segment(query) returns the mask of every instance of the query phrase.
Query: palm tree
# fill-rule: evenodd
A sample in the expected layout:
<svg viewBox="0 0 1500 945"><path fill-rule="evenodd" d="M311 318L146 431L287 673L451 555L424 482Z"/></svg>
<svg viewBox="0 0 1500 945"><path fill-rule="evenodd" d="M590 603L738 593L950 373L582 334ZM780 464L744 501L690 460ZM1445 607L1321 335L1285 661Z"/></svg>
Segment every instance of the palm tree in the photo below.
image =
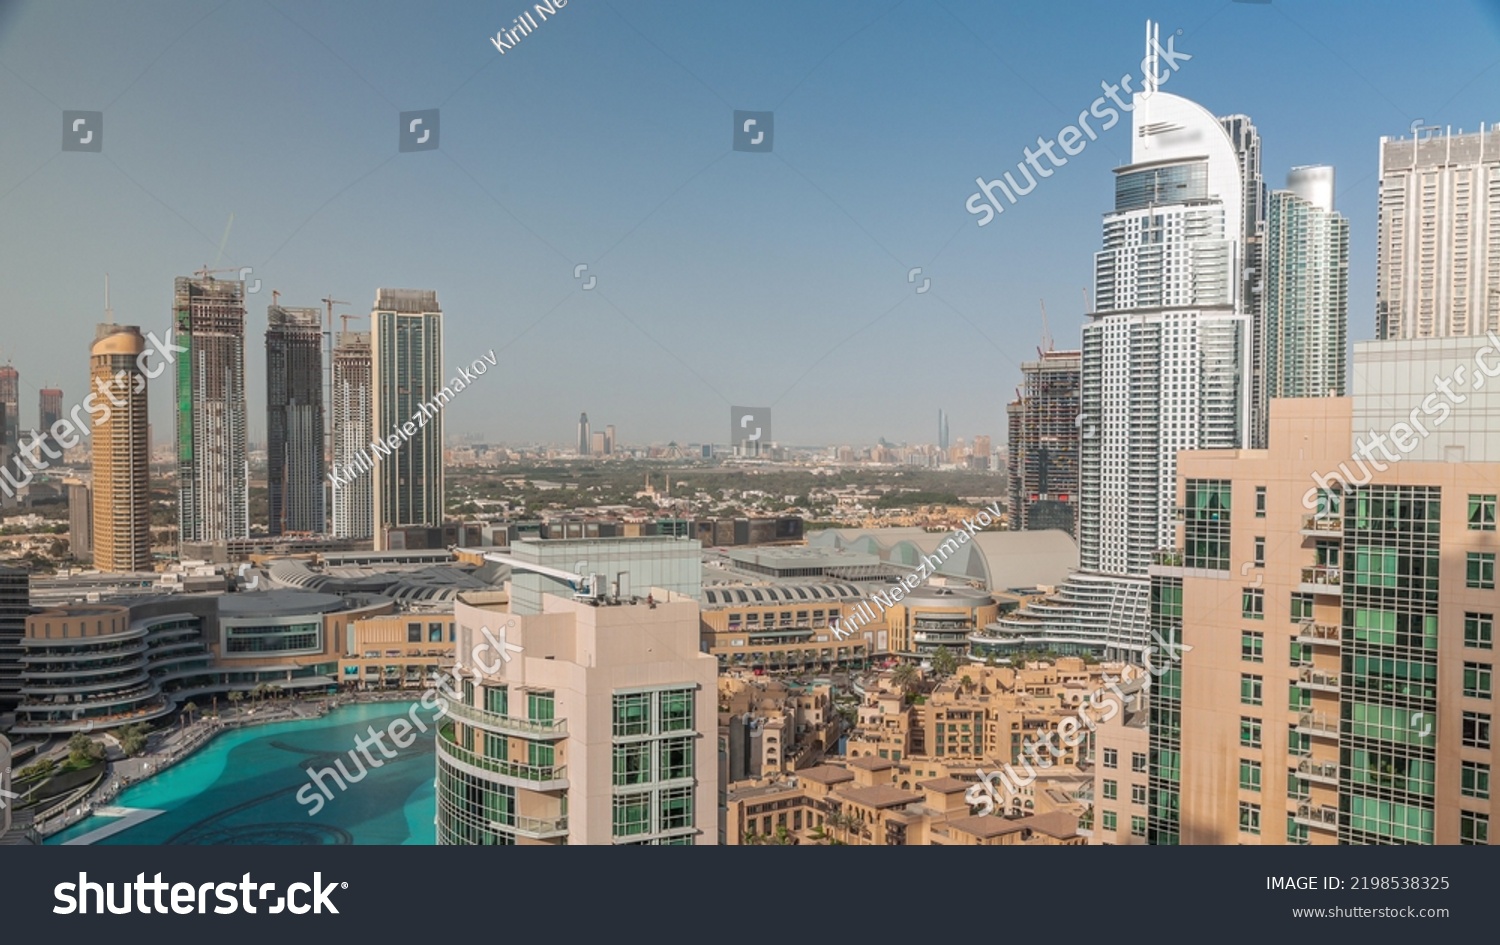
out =
<svg viewBox="0 0 1500 945"><path fill-rule="evenodd" d="M892 670L891 680L906 696L911 694L920 678L920 674L916 666L910 663L902 663Z"/></svg>
<svg viewBox="0 0 1500 945"><path fill-rule="evenodd" d="M939 647L932 657L932 664L935 675L942 677L951 676L956 670L958 665L957 656L947 647Z"/></svg>
<svg viewBox="0 0 1500 945"><path fill-rule="evenodd" d="M759 841L759 835L753 830L747 830L744 835L743 842L746 845L756 845Z"/></svg>
<svg viewBox="0 0 1500 945"><path fill-rule="evenodd" d="M966 692L971 691L975 688L975 684L971 678L971 677L966 674L960 678L960 687Z"/></svg>
<svg viewBox="0 0 1500 945"><path fill-rule="evenodd" d="M184 714L187 716L190 722L192 721L192 717L198 710L196 703L192 701L190 701L184 704L183 709Z"/></svg>
<svg viewBox="0 0 1500 945"><path fill-rule="evenodd" d="M227 698L232 707L236 706L244 699L244 692L239 690L234 690L229 693Z"/></svg>
<svg viewBox="0 0 1500 945"><path fill-rule="evenodd" d="M770 842L774 845L795 845L795 840L791 836L787 828L783 825L778 825L776 829L774 837Z"/></svg>

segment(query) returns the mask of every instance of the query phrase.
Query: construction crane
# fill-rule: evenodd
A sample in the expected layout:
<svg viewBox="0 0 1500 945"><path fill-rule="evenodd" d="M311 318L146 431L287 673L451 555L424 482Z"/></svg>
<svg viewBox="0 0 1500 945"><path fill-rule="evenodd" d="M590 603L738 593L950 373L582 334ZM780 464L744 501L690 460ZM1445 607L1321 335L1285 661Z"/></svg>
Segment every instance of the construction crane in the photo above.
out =
<svg viewBox="0 0 1500 945"><path fill-rule="evenodd" d="M243 267L210 268L206 265L193 274L199 278L212 278L215 273L232 272L238 274L243 271Z"/></svg>
<svg viewBox="0 0 1500 945"><path fill-rule="evenodd" d="M1041 306L1042 336L1042 346L1038 348L1039 356L1044 357L1047 352L1051 352L1054 348L1054 342L1050 332L1045 304L1045 300L1041 299Z"/></svg>
<svg viewBox="0 0 1500 945"><path fill-rule="evenodd" d="M341 320L341 333L347 333L348 329L348 322L352 319L356 320L361 319L368 319L369 315L357 314L352 315L345 313L338 316Z"/></svg>

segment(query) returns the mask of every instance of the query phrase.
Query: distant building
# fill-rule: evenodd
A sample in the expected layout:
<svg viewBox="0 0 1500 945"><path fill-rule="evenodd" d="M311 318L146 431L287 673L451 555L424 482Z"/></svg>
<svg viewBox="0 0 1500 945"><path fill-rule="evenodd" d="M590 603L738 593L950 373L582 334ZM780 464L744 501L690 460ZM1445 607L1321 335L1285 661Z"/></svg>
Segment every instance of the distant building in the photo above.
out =
<svg viewBox="0 0 1500 945"><path fill-rule="evenodd" d="M586 456L590 454L592 442L589 422L587 413L581 413L578 425L577 452L579 456Z"/></svg>
<svg viewBox="0 0 1500 945"><path fill-rule="evenodd" d="M269 534L273 536L285 533L324 533L328 528L325 513L323 375L322 352L323 337L318 308L287 308L273 304L268 310L266 343L267 437Z"/></svg>
<svg viewBox="0 0 1500 945"><path fill-rule="evenodd" d="M1011 531L1059 529L1075 536L1079 486L1080 439L1084 428L1080 420L1081 352L1077 351L1042 351L1039 360L1022 363L1022 384L1016 399L1007 406L1009 429L1007 464L1009 495L1008 525Z"/></svg>
<svg viewBox="0 0 1500 945"><path fill-rule="evenodd" d="M615 427L612 423L606 426L603 452L607 455L612 455L615 451L616 436Z"/></svg>
<svg viewBox="0 0 1500 945"><path fill-rule="evenodd" d="M605 432L595 432L591 434L590 443L590 455L601 456L607 454L607 438Z"/></svg>
<svg viewBox="0 0 1500 945"><path fill-rule="evenodd" d="M39 392L39 420L38 431L43 435L43 442L54 451L62 452L51 432L52 427L62 418L62 402L63 394L62 390L55 388L41 388Z"/></svg>
<svg viewBox="0 0 1500 945"><path fill-rule="evenodd" d="M1500 127L1481 125L1478 133L1461 134L1424 129L1412 138L1381 138L1377 238L1376 337L1384 339L1477 336L1500 329Z"/></svg>
<svg viewBox="0 0 1500 945"><path fill-rule="evenodd" d="M67 491L69 514L69 534L70 554L76 559L83 562L92 561L92 527L93 523L92 492L88 483L78 480L70 480L67 485Z"/></svg>
<svg viewBox="0 0 1500 945"><path fill-rule="evenodd" d="M7 462L16 455L20 440L21 429L19 411L19 372L12 364L0 365L0 462Z"/></svg>
<svg viewBox="0 0 1500 945"><path fill-rule="evenodd" d="M179 542L228 540L248 536L248 472L245 367L245 332L244 281L218 280L210 276L176 278L173 311L176 344L190 348L174 370L179 502Z"/></svg>
<svg viewBox="0 0 1500 945"><path fill-rule="evenodd" d="M1325 166L1295 168L1288 174L1287 189L1272 193L1265 242L1265 275L1264 292L1266 389L1268 398L1344 396L1347 358L1349 222L1334 209L1334 168Z"/></svg>
<svg viewBox="0 0 1500 945"><path fill-rule="evenodd" d="M337 335L332 355L332 459L334 468L342 477L343 471L361 465L358 458L369 450L372 438L373 402L370 334L366 332L342 332ZM362 473L349 482L334 483L331 490L332 536L343 539L370 539L373 535L373 479L369 473Z"/></svg>
<svg viewBox="0 0 1500 945"><path fill-rule="evenodd" d="M110 391L109 411L95 422L92 434L92 481L84 498L91 511L93 524L86 534L93 565L104 572L150 571L153 566L150 527L150 462L148 438L148 385L138 362L147 345L139 327L100 323L89 355L92 387ZM189 418L202 419L213 406L187 407ZM181 483L179 493L199 494L197 484ZM202 471L201 462L191 459L178 468ZM222 476L205 474L206 480L224 485ZM184 430L191 443L202 439L190 429ZM176 371L180 384L189 370Z"/></svg>
<svg viewBox="0 0 1500 945"><path fill-rule="evenodd" d="M444 520L443 410L437 409L420 424L412 418L424 405L443 404L437 394L445 389L443 373L443 316L435 290L378 289L371 317L372 339L373 438L400 440L389 456L373 455L374 505L373 531L376 550L382 549L387 528L412 525L441 526ZM413 432L406 436L402 425L412 425Z"/></svg>

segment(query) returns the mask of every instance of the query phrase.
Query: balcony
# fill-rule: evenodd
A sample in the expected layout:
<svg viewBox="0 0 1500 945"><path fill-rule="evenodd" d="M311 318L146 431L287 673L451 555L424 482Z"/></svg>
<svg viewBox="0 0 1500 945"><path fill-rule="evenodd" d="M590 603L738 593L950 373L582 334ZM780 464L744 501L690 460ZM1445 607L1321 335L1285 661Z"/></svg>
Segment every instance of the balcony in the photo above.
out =
<svg viewBox="0 0 1500 945"><path fill-rule="evenodd" d="M1335 693L1339 693L1340 683L1339 674L1310 668L1303 668L1298 675L1299 683L1308 688L1320 691Z"/></svg>
<svg viewBox="0 0 1500 945"><path fill-rule="evenodd" d="M1339 812L1337 808L1325 805L1298 804L1294 818L1297 823L1328 830L1336 830L1338 826L1338 818Z"/></svg>
<svg viewBox="0 0 1500 945"><path fill-rule="evenodd" d="M1163 549L1152 553L1152 564L1164 567L1182 567L1184 563L1184 556L1182 551L1174 549Z"/></svg>
<svg viewBox="0 0 1500 945"><path fill-rule="evenodd" d="M1338 763L1327 761L1316 761L1312 759L1303 759L1297 766L1296 770L1298 775L1308 780L1332 786L1338 786L1339 768Z"/></svg>
<svg viewBox="0 0 1500 945"><path fill-rule="evenodd" d="M450 715L490 731L540 739L559 739L567 736L566 720L538 721L503 715L467 705L462 702L438 697L440 701Z"/></svg>
<svg viewBox="0 0 1500 945"><path fill-rule="evenodd" d="M455 743L453 726L449 724L442 727L437 743L439 753L464 766L495 775L499 781L531 790L544 791L564 789L568 787L565 767L556 765L533 765L492 758L480 755Z"/></svg>
<svg viewBox="0 0 1500 945"><path fill-rule="evenodd" d="M566 816L554 818L540 818L515 816L510 823L500 821L490 822L490 828L497 832L515 834L535 839L549 839L566 835L568 831Z"/></svg>
<svg viewBox="0 0 1500 945"><path fill-rule="evenodd" d="M1300 733L1335 739L1339 739L1339 718L1322 713L1304 713L1297 719L1296 730Z"/></svg>
<svg viewBox="0 0 1500 945"><path fill-rule="evenodd" d="M1341 594L1341 571L1337 568L1324 565L1301 568L1299 591L1306 593L1336 595Z"/></svg>
<svg viewBox="0 0 1500 945"><path fill-rule="evenodd" d="M1308 515L1303 517L1302 525L1300 531L1303 536L1316 537L1340 537L1343 533L1343 521L1341 516L1333 515Z"/></svg>
<svg viewBox="0 0 1500 945"><path fill-rule="evenodd" d="M1315 623L1311 621L1302 621L1296 640L1301 643L1322 646L1331 646L1338 647L1341 643L1341 628L1336 625Z"/></svg>

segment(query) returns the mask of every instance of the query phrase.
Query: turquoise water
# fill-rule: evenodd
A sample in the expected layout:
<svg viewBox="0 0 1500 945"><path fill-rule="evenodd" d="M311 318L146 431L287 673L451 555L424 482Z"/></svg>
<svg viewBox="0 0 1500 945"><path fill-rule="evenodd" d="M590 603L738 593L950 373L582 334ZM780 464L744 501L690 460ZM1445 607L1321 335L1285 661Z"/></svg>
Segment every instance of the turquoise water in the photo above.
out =
<svg viewBox="0 0 1500 945"><path fill-rule="evenodd" d="M340 707L321 719L275 723L226 732L183 761L140 784L129 787L112 801L116 807L162 809L164 813L97 842L119 845L204 844L434 844L435 770L432 711L418 707L417 714L430 727L406 748L396 748L388 736L383 740L397 755L388 759L372 744L369 754L383 765L371 769L358 752L359 765L349 758L356 736L368 737L368 726L381 733L390 721L408 714L410 703L382 703ZM335 794L313 815L312 791L302 794L310 803L300 803L296 795L310 781L305 769L334 768L337 757L349 773L358 777L362 765L368 772L342 792L330 777L323 780ZM95 815L47 839L46 844L60 844L117 820Z"/></svg>

